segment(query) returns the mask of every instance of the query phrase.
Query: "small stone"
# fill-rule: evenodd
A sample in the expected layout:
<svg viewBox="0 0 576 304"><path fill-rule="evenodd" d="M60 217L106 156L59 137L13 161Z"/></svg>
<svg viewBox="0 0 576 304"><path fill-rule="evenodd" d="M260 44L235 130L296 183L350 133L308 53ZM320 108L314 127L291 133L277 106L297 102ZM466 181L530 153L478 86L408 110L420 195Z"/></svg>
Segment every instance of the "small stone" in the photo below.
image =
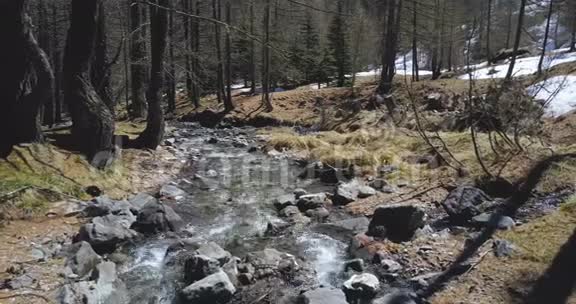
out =
<svg viewBox="0 0 576 304"><path fill-rule="evenodd" d="M300 188L293 190L293 193L296 199L298 199L304 195L308 194L306 193L308 192L304 189Z"/></svg>
<svg viewBox="0 0 576 304"><path fill-rule="evenodd" d="M398 272L403 268L399 263L393 260L389 259L384 259L380 261L381 266L382 264L383 269L389 272L393 273Z"/></svg>
<svg viewBox="0 0 576 304"><path fill-rule="evenodd" d="M352 259L354 260L347 261L344 266L345 273L346 271L352 270L357 272L361 272L364 271L364 260L362 259Z"/></svg>
<svg viewBox="0 0 576 304"><path fill-rule="evenodd" d="M322 207L320 208L308 210L306 212L306 216L307 216L320 222L322 222L326 220L329 217L330 213L326 208Z"/></svg>
<svg viewBox="0 0 576 304"><path fill-rule="evenodd" d="M161 197L164 197L172 199L178 199L183 197L187 194L186 193L185 191L173 185L164 185L161 189L159 193Z"/></svg>
<svg viewBox="0 0 576 304"><path fill-rule="evenodd" d="M343 284L343 289L346 294L348 300L352 302L354 301L371 299L375 297L377 293L380 289L380 283L377 277L371 274L367 273L362 273L364 274L354 275L348 280Z"/></svg>
<svg viewBox="0 0 576 304"><path fill-rule="evenodd" d="M254 282L254 278L253 274L249 273L242 273L238 275L238 281L243 285L249 285L253 283Z"/></svg>
<svg viewBox="0 0 576 304"><path fill-rule="evenodd" d="M494 240L493 245L493 250L496 257L508 257L512 255L516 249L516 247L510 242L506 240Z"/></svg>

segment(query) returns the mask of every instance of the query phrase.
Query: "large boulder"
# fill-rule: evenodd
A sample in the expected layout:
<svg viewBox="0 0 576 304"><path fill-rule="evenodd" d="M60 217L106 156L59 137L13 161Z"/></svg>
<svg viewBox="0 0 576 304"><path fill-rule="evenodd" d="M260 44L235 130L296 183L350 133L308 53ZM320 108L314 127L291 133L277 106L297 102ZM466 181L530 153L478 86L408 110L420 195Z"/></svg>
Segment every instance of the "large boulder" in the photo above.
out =
<svg viewBox="0 0 576 304"><path fill-rule="evenodd" d="M188 286L181 291L181 295L183 303L198 304L221 304L228 303L232 298L236 290L229 278L222 270L207 277Z"/></svg>
<svg viewBox="0 0 576 304"><path fill-rule="evenodd" d="M419 207L411 205L397 204L399 205L386 205L378 207L374 212L373 217L370 223L368 231L368 235L381 238L385 237L395 241L404 241L411 240L416 230L424 226L425 222L425 212Z"/></svg>
<svg viewBox="0 0 576 304"><path fill-rule="evenodd" d="M184 275L186 284L191 284L204 278L219 271L220 271L220 262L217 260L206 256L200 255L193 255L188 257L185 261L184 268L185 273Z"/></svg>
<svg viewBox="0 0 576 304"><path fill-rule="evenodd" d="M82 241L72 245L69 250L67 260L66 258L65 275L69 278L76 277L81 278L91 273L91 271L103 260L93 249L90 244L84 241Z"/></svg>
<svg viewBox="0 0 576 304"><path fill-rule="evenodd" d="M492 199L481 190L477 188L466 186L462 186L452 191L441 204L447 213L451 221L456 224L467 224L473 217L483 213L489 205Z"/></svg>
<svg viewBox="0 0 576 304"><path fill-rule="evenodd" d="M363 217L359 217L328 223L320 224L315 226L314 230L318 232L340 240L347 241L359 233L363 233L367 232L370 222L369 218Z"/></svg>
<svg viewBox="0 0 576 304"><path fill-rule="evenodd" d="M183 227L183 221L179 215L168 205L154 201L148 203L139 211L136 222L133 228L141 233L150 234L173 231L171 232L177 232Z"/></svg>
<svg viewBox="0 0 576 304"><path fill-rule="evenodd" d="M332 200L335 205L346 205L354 201L358 198L359 192L360 183L356 180L351 181L346 183L342 183L337 186L334 193Z"/></svg>
<svg viewBox="0 0 576 304"><path fill-rule="evenodd" d="M227 251L222 248L217 244L213 242L210 242L203 245L198 249L196 250L196 254L202 255L213 259L218 261L221 265L223 265L228 262L231 258L232 257L231 253Z"/></svg>
<svg viewBox="0 0 576 304"><path fill-rule="evenodd" d="M101 262L94 270L90 281L83 281L67 284L60 288L57 297L57 302L63 304L110 304L129 303L129 298L126 287L122 281L118 278L115 264L111 262Z"/></svg>
<svg viewBox="0 0 576 304"><path fill-rule="evenodd" d="M316 194L309 194L301 196L300 197L297 202L297 205L300 211L304 212L311 209L315 209L319 208L324 207L327 202L327 197L325 193L318 193Z"/></svg>
<svg viewBox="0 0 576 304"><path fill-rule="evenodd" d="M110 199L109 197L104 195L105 196L100 196L93 199L87 203L83 211L83 215L87 217L94 217L107 215L111 213L114 208L115 202Z"/></svg>
<svg viewBox="0 0 576 304"><path fill-rule="evenodd" d="M330 288L318 288L304 293L299 296L298 300L298 304L347 304L346 297L343 291L338 289Z"/></svg>
<svg viewBox="0 0 576 304"><path fill-rule="evenodd" d="M119 244L135 238L137 234L135 231L129 228L133 222L133 218L126 215L108 215L106 216L93 218L90 223L83 225L75 239L77 241L86 241L93 247L96 252L113 252Z"/></svg>
<svg viewBox="0 0 576 304"><path fill-rule="evenodd" d="M355 274L348 280L343 284L343 289L346 295L347 300L351 303L355 303L358 301L364 301L369 300L374 298L380 289L380 283L377 277L372 274L366 273L361 274Z"/></svg>

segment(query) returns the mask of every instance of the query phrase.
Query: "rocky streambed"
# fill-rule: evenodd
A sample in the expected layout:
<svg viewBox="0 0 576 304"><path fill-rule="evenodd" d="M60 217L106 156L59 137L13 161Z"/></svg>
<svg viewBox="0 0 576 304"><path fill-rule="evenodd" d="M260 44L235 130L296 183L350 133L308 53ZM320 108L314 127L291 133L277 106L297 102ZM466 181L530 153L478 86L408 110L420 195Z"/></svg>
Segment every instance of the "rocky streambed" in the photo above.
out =
<svg viewBox="0 0 576 304"><path fill-rule="evenodd" d="M354 177L353 173L295 159L276 151L262 151L264 140L251 128L206 129L194 124L183 124L170 133L165 143L178 161L186 164L178 177L155 193L141 193L125 201L113 201L103 195L88 202L81 202L70 214L83 218L85 222L71 242L62 241L50 256L65 256L65 268L60 271L66 282L53 294L58 303L178 303L206 304L231 303L245 304L260 303L310 304L331 303L422 303L414 292L426 287L454 258L474 232L489 224L490 215L502 201L490 197L477 187L461 186L450 190L446 198L439 204L382 204L370 218L349 215L342 207L357 200L397 190L383 179L364 180ZM551 211L571 193L533 198L532 208ZM499 229L510 229L535 210L521 209L518 218L503 218L497 224ZM494 240L494 253L498 256L509 255L515 247L505 241ZM3 284L14 284L27 277L16 276ZM465 272L473 266L472 261L461 266ZM395 170L388 165L385 171Z"/></svg>

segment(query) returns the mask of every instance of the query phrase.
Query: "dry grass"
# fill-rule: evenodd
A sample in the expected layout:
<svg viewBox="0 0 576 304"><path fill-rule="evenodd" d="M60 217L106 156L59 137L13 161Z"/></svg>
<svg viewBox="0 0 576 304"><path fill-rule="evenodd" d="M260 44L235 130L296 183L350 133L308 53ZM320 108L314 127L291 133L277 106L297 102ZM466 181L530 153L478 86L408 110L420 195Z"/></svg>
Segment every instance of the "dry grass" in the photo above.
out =
<svg viewBox="0 0 576 304"><path fill-rule="evenodd" d="M477 303L481 304L496 303L521 303L516 293L524 293L530 289L534 283L538 279L551 263L561 247L574 232L576 224L576 196L569 200L561 209L549 215L518 227L514 230L500 233L498 237L512 242L518 249L516 254L508 258L496 258L490 253L473 272L463 276L456 282L440 293L433 299L432 303L442 304L457 303ZM576 299L572 297L567 303L576 303Z"/></svg>

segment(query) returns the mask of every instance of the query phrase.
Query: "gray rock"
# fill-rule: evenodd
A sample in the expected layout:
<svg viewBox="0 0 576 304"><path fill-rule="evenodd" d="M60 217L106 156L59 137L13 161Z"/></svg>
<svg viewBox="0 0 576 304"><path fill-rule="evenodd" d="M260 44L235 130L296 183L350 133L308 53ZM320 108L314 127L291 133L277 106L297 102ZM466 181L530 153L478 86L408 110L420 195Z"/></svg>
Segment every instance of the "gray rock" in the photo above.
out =
<svg viewBox="0 0 576 304"><path fill-rule="evenodd" d="M375 210L369 226L369 235L376 237L383 237L382 232L388 238L395 241L404 241L412 239L416 230L424 226L425 222L425 212L417 206L400 204L398 205L384 205L379 207Z"/></svg>
<svg viewBox="0 0 576 304"><path fill-rule="evenodd" d="M358 198L359 193L359 189L361 185L357 180L353 180L346 183L342 183L337 186L334 193L332 200L335 205L346 205L354 201Z"/></svg>
<svg viewBox="0 0 576 304"><path fill-rule="evenodd" d="M74 244L70 247L68 255L65 266L65 273L68 277L71 273L72 274L82 278L91 273L94 268L103 260L93 249L89 243L83 241Z"/></svg>
<svg viewBox="0 0 576 304"><path fill-rule="evenodd" d="M311 209L315 209L317 208L324 207L327 201L327 197L325 193L318 193L316 194L310 194L304 195L299 198L297 202L297 205L300 211L304 212Z"/></svg>
<svg viewBox="0 0 576 304"><path fill-rule="evenodd" d="M229 252L223 249L217 244L213 242L209 242L209 243L202 245L197 251L196 249L196 254L201 255L217 260L220 264L221 265L223 265L229 261L232 256Z"/></svg>
<svg viewBox="0 0 576 304"><path fill-rule="evenodd" d="M16 290L26 288L30 288L38 282L38 275L36 274L29 273L25 273L8 280L4 283L4 287L5 287L11 290Z"/></svg>
<svg viewBox="0 0 576 304"><path fill-rule="evenodd" d="M131 219L118 215L108 215L103 217L97 217L92 219L91 223L86 224L81 227L79 232L75 239L77 241L85 241L89 243L96 252L113 252L119 244L137 237L137 233L127 227Z"/></svg>
<svg viewBox="0 0 576 304"><path fill-rule="evenodd" d="M452 191L445 199L442 203L442 205L453 223L459 224L466 223L475 216L481 214L485 209L485 205L491 201L491 198L485 194L482 190L473 187L463 186Z"/></svg>
<svg viewBox="0 0 576 304"><path fill-rule="evenodd" d="M382 191L382 190L384 187L389 185L387 181L385 179L377 178L370 182L369 185L370 187L378 191Z"/></svg>
<svg viewBox="0 0 576 304"><path fill-rule="evenodd" d="M146 193L140 193L130 199L129 202L132 206L137 212L138 213L143 207L149 203L153 203L158 202L156 198Z"/></svg>
<svg viewBox="0 0 576 304"><path fill-rule="evenodd" d="M239 258L235 257L232 257L227 263L222 266L222 271L224 271L228 276L230 280L235 287L239 285L238 279L238 275L240 274L238 270L238 266Z"/></svg>
<svg viewBox="0 0 576 304"><path fill-rule="evenodd" d="M295 206L296 204L295 200L294 195L283 195L274 199L273 204L276 208L279 211L289 206Z"/></svg>
<svg viewBox="0 0 576 304"><path fill-rule="evenodd" d="M93 199L89 202L87 204L83 211L84 216L88 217L92 217L103 216L111 213L114 203L109 197L104 195L105 196L100 196Z"/></svg>
<svg viewBox="0 0 576 304"><path fill-rule="evenodd" d="M253 283L254 282L254 278L253 274L249 273L240 273L237 278L240 284L245 285L249 285Z"/></svg>
<svg viewBox="0 0 576 304"><path fill-rule="evenodd" d="M300 266L295 256L269 248L263 249L265 250L249 253L245 259L245 263L250 263L254 268L256 270L255 275L256 278L260 278L272 275L279 271L288 272L298 270Z"/></svg>
<svg viewBox="0 0 576 304"><path fill-rule="evenodd" d="M415 300L418 297L414 294L405 292L398 291L396 292L390 293L381 298L376 299L371 303L374 304L415 304L419 303Z"/></svg>
<svg viewBox="0 0 576 304"><path fill-rule="evenodd" d="M325 234L334 238L341 240L347 241L355 235L361 233L365 233L368 229L370 222L368 218L364 217L360 217L356 218L348 219L330 223L320 224L315 227L314 230L320 233Z"/></svg>
<svg viewBox="0 0 576 304"><path fill-rule="evenodd" d="M125 285L117 276L115 263L109 262L102 262L95 268L91 281L82 281L64 285L59 291L57 297L57 302L63 304L111 304L128 303L129 299Z"/></svg>
<svg viewBox="0 0 576 304"><path fill-rule="evenodd" d="M361 300L371 299L375 297L377 293L380 289L380 283L377 277L372 274L366 273L361 274L357 274L353 275L350 279L343 283L343 288L344 292L347 298L350 302Z"/></svg>
<svg viewBox="0 0 576 304"><path fill-rule="evenodd" d="M206 256L200 255L195 255L188 257L185 261L184 272L185 281L187 284L191 284L219 271L220 271L220 262L217 260Z"/></svg>
<svg viewBox="0 0 576 304"><path fill-rule="evenodd" d="M403 267L397 262L391 259L382 259L380 262L380 264L384 270L390 273L395 273L400 271Z"/></svg>
<svg viewBox="0 0 576 304"><path fill-rule="evenodd" d="M159 194L162 198L163 197L177 200L182 198L186 195L185 191L173 185L165 185L160 189Z"/></svg>
<svg viewBox="0 0 576 304"><path fill-rule="evenodd" d="M268 222L266 230L264 234L266 236L277 236L281 234L282 232L290 226L290 223L284 222Z"/></svg>
<svg viewBox="0 0 576 304"><path fill-rule="evenodd" d="M350 270L357 271L355 272L360 272L364 271L364 260L362 259L355 259L345 262L344 269L345 273L346 272Z"/></svg>
<svg viewBox="0 0 576 304"><path fill-rule="evenodd" d="M330 213L326 208L322 207L320 208L307 210L305 215L320 222L322 222L326 220L329 217Z"/></svg>
<svg viewBox="0 0 576 304"><path fill-rule="evenodd" d="M481 214L476 216L471 219L471 223L478 226L483 227L488 227L490 224L490 220L492 216L492 214L488 213L483 213ZM498 221L496 224L496 228L501 230L505 230L512 229L516 225L515 221L511 218L507 216L502 216Z"/></svg>
<svg viewBox="0 0 576 304"><path fill-rule="evenodd" d="M496 257L508 257L512 255L516 250L516 247L510 242L506 240L495 240L494 239L492 248Z"/></svg>
<svg viewBox="0 0 576 304"><path fill-rule="evenodd" d="M304 189L298 188L293 191L293 193L296 199L298 199L302 196L307 194L307 191Z"/></svg>
<svg viewBox="0 0 576 304"><path fill-rule="evenodd" d="M368 186L362 185L358 187L358 198L362 199L363 198L367 198L376 195L376 190L373 188Z"/></svg>
<svg viewBox="0 0 576 304"><path fill-rule="evenodd" d="M182 299L184 303L197 304L223 304L230 301L236 291L236 289L224 271L220 271L188 286L181 291Z"/></svg>
<svg viewBox="0 0 576 304"><path fill-rule="evenodd" d="M168 232L178 232L184 224L180 216L169 206L165 204L157 202L151 202L147 204L139 211L136 222L133 227L136 230L142 233L149 234Z"/></svg>
<svg viewBox="0 0 576 304"><path fill-rule="evenodd" d="M318 288L304 293L299 296L298 301L299 304L347 304L346 297L343 291L338 289L328 288Z"/></svg>
<svg viewBox="0 0 576 304"><path fill-rule="evenodd" d="M300 211L298 207L294 206L288 206L281 210L280 209L279 215L282 217L290 218L297 214L300 214Z"/></svg>

